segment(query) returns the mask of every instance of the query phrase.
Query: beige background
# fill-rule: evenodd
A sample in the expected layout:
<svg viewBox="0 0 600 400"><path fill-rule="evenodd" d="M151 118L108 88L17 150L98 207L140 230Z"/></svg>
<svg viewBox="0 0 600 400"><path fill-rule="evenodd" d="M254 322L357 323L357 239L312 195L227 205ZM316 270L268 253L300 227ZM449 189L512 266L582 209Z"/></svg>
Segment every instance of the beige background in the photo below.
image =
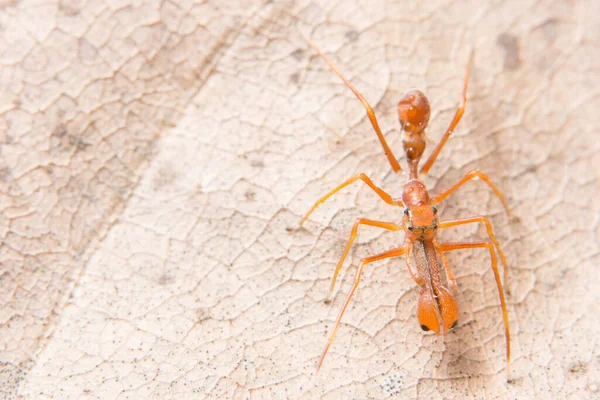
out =
<svg viewBox="0 0 600 400"><path fill-rule="evenodd" d="M598 249L600 237L599 86L600 10L596 1L374 1L203 1L4 1L0 3L0 395L7 398L390 398L595 398L600 390ZM514 358L507 372L499 303L487 256L483 251L455 252L449 258L459 282L460 325L445 337L422 333L414 314L418 290L399 259L369 266L319 376L314 367L361 257L398 246L403 236L363 228L343 271L332 306L323 303L331 274L356 216L398 221L402 210L389 207L358 183L322 206L301 230L296 223L315 199L356 172L364 172L389 192L399 196L404 178L392 174L360 104L304 42L301 32L313 39L353 81L375 107L389 142L400 156L401 145L394 105L406 89L417 86L428 95L433 108L429 148L438 140L458 104L468 50L476 47L467 113L426 181L433 192L449 186L473 167L487 172L505 193L516 217L506 218L499 202L482 183L469 183L439 208L443 219L489 214L510 263L509 306ZM480 226L443 232L444 240L477 240L486 234Z"/></svg>

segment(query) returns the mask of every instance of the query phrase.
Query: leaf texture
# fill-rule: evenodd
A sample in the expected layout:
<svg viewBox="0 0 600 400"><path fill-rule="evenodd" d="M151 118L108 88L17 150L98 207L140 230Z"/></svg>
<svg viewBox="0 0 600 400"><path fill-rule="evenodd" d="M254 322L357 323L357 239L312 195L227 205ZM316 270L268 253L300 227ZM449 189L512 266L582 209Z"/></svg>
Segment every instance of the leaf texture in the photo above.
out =
<svg viewBox="0 0 600 400"><path fill-rule="evenodd" d="M598 51L600 10L594 0L568 1L265 1L12 1L0 1L0 397L29 399L112 398L200 399L341 398L596 398L600 389L599 313L600 173ZM403 234L362 228L341 273L331 304L324 304L331 276L357 216L399 222L403 210L389 207L359 182L327 201L299 228L298 220L320 196L357 172L364 172L389 193L399 197L405 177L392 173L360 103L302 38L310 37L337 65L373 105L387 139L398 157L402 149L394 105L408 88L420 88L432 104L429 151L440 138L459 102L467 56L472 46L475 53L466 114L425 181L433 194L451 185L472 168L486 172L507 196L515 217L506 217L500 203L482 182L470 182L438 207L442 219L488 214L510 263L508 298L514 359L507 369L501 314L493 276L486 251L460 251L448 256L459 285L459 326L444 337L421 332L415 316L418 290L400 259L369 265L319 375L314 368L362 257L400 246ZM485 227L469 226L441 233L444 241L485 239Z"/></svg>

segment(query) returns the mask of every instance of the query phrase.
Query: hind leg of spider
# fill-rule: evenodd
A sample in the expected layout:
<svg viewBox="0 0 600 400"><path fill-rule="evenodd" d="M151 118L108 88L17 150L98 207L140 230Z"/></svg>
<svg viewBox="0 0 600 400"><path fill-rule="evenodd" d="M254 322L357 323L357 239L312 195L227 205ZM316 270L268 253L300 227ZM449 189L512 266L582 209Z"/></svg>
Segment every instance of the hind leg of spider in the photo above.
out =
<svg viewBox="0 0 600 400"><path fill-rule="evenodd" d="M345 84L354 94L363 105L366 111L368 117L376 133L391 166L394 172L399 172L401 168L391 149L389 147L379 127L375 112L370 105L362 95L344 76L335 66L320 50L314 43L307 38L305 38L308 42L318 53L328 65L342 80Z"/></svg>
<svg viewBox="0 0 600 400"><path fill-rule="evenodd" d="M436 204L442 201L464 184L469 181L476 178L480 179L487 184L501 201L508 215L511 215L509 207L507 202L505 198L501 192L491 181L489 177L485 174L478 170L473 170L469 172L455 184L451 187L443 192L434 197L431 201L431 204Z"/></svg>
<svg viewBox="0 0 600 400"><path fill-rule="evenodd" d="M439 228L442 229L460 225L483 222L485 224L487 232L489 238L493 244L500 257L504 270L504 285L507 285L508 279L508 265L504 254L500 247L500 245L493 232L492 226L488 218L484 216L474 217L461 219L444 221L439 224Z"/></svg>
<svg viewBox="0 0 600 400"><path fill-rule="evenodd" d="M464 113L466 107L468 83L470 75L471 66L473 55L473 50L471 50L468 61L466 71L463 88L462 100L450 124L442 138L425 163L421 169L421 173L427 173L434 163L442 149L454 131L461 119Z"/></svg>
<svg viewBox="0 0 600 400"><path fill-rule="evenodd" d="M353 285L341 309L336 321L334 328L330 334L317 366L317 373L322 365L330 346L334 339L342 317L349 303L359 284L363 270L366 265L376 261L399 256L406 254L406 249L404 247L393 249L377 255L369 257L363 259L356 273Z"/></svg>
<svg viewBox="0 0 600 400"><path fill-rule="evenodd" d="M318 200L304 217L300 220L300 226L318 206L324 202L330 197L336 193L340 190L358 180L362 180L364 182L374 191L378 194L380 198L388 204L393 205L403 206L403 203L399 200L395 200L387 193L375 185L368 176L363 173L360 173L347 180L343 183Z"/></svg>
<svg viewBox="0 0 600 400"><path fill-rule="evenodd" d="M326 302L330 302L331 298L334 288L337 277L349 250L352 244L356 237L359 225L364 225L376 227L394 231L401 230L402 227L393 223L378 221L371 220L362 218L358 218L355 222L351 232L350 238L338 263L334 272L326 300Z"/></svg>
<svg viewBox="0 0 600 400"><path fill-rule="evenodd" d="M501 303L505 333L507 353L507 363L510 363L510 333L508 315L504 293L497 266L497 259L494 250L494 246L490 240L485 242L463 242L443 243L438 246L438 250L441 252L445 252L462 249L483 248L487 248L489 251L491 259L491 264L497 286L499 296Z"/></svg>

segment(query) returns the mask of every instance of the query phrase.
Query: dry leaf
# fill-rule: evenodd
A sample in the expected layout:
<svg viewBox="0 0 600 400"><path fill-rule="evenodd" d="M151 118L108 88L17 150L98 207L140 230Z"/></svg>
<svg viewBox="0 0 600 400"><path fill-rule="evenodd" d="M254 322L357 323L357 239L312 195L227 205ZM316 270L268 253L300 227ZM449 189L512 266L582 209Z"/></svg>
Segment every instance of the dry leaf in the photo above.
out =
<svg viewBox="0 0 600 400"><path fill-rule="evenodd" d="M63 0L56 2L0 1L0 177L0 394L7 398L390 398L596 398L600 389L598 260L600 210L598 109L599 9L595 1L414 2L376 1L313 2L303 1L112 2ZM422 333L414 316L417 290L400 259L369 265L319 376L314 368L361 257L396 247L403 236L363 228L340 276L332 305L323 304L332 272L356 216L397 222L403 210L390 208L359 183L322 205L302 229L297 220L318 197L353 174L363 172L388 191L399 196L404 177L393 175L359 102L306 44L301 34L310 36L357 86L375 108L391 147L402 154L394 105L407 88L421 88L432 102L431 147L440 138L459 101L467 55L473 45L475 56L466 115L425 182L435 192L448 187L473 167L488 173L507 196L516 218L510 220L487 187L474 181L440 206L442 219L488 214L511 264L508 300L514 359L507 376L501 314L493 277L485 251L458 252L449 258L459 284L460 325L445 337ZM442 233L445 240L476 240L485 236L484 228L471 226Z"/></svg>

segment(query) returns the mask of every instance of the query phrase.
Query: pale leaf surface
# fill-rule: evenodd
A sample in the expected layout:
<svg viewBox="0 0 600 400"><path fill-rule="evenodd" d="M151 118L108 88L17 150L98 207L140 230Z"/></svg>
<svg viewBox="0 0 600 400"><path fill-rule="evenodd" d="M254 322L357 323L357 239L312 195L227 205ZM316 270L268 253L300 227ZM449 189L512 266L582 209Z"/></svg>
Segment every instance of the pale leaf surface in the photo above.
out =
<svg viewBox="0 0 600 400"><path fill-rule="evenodd" d="M600 9L594 0L466 2L326 1L86 2L64 0L59 2L0 1L0 340L0 396L30 398L390 398L596 398L600 389L599 313L600 171L600 87L598 79ZM428 94L432 107L429 151L438 140L458 105L468 50L476 48L466 115L425 181L433 193L449 186L474 167L488 173L508 198L515 217L506 217L498 200L482 182L469 183L438 207L443 219L488 214L511 265L507 289L514 358L507 372L501 312L487 253L480 251L451 253L449 259L459 284L460 325L444 337L421 332L414 314L418 290L400 259L369 265L319 375L314 374L316 363L354 276L360 258L401 245L402 234L363 228L340 276L332 305L323 304L330 278L356 216L399 222L403 210L388 207L359 182L322 205L300 229L297 222L317 198L356 172L363 172L396 197L401 193L404 176L392 174L360 103L307 45L303 33L319 45L374 106L385 134L398 157L402 149L394 105L406 89L416 87ZM483 227L469 226L442 233L442 240L480 240L486 236Z"/></svg>

